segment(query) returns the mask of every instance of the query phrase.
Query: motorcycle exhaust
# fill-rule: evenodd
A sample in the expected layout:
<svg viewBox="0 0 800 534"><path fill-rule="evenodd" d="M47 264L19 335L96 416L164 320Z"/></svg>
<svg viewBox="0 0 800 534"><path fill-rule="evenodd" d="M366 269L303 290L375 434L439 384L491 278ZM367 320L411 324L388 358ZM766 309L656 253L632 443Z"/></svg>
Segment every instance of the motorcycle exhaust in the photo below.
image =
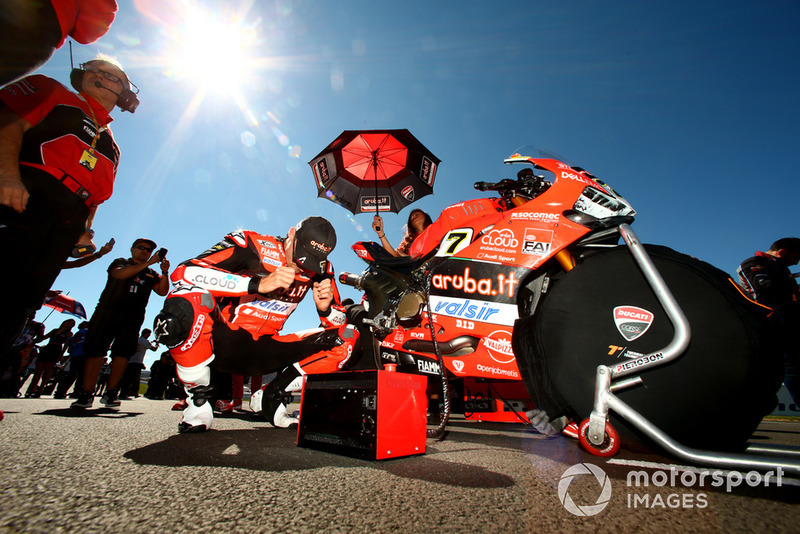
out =
<svg viewBox="0 0 800 534"><path fill-rule="evenodd" d="M342 272L339 276L339 282L345 285L347 285L363 291L364 289L363 284L364 276L346 272Z"/></svg>
<svg viewBox="0 0 800 534"><path fill-rule="evenodd" d="M480 340L474 337L465 335L457 337L447 342L440 342L438 343L441 354L451 354L466 348L475 350ZM403 344L403 349L411 351L418 352L435 353L435 348L433 342L424 340L416 340L412 339Z"/></svg>

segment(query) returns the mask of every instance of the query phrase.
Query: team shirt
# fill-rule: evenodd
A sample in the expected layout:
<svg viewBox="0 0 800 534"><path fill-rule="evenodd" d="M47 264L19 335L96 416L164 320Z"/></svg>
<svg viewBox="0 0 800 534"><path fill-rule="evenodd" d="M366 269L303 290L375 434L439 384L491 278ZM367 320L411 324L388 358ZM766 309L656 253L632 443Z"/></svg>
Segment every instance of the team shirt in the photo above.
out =
<svg viewBox="0 0 800 534"><path fill-rule="evenodd" d="M109 275L107 283L99 299L98 308L117 308L140 309L144 311L148 302L152 289L160 281L160 275L152 269L147 267L132 277L120 279L111 277L110 273L119 268L137 265L132 259L118 258L113 261L108 268Z"/></svg>
<svg viewBox="0 0 800 534"><path fill-rule="evenodd" d="M34 167L45 171L59 179L67 174L91 194L88 204L97 206L111 196L120 156L119 149L108 126L112 120L107 110L90 96L77 95L53 79L42 75L32 75L5 87L0 92L0 100L11 110L29 122L33 126L24 134L19 165ZM97 158L91 170L80 162L85 152L89 150L95 137L98 137L92 154Z"/></svg>

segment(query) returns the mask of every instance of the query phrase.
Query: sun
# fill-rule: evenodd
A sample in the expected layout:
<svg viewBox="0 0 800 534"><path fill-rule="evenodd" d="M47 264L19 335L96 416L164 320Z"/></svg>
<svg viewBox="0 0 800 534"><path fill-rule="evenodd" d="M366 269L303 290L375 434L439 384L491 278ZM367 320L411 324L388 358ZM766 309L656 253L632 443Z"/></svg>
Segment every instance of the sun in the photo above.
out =
<svg viewBox="0 0 800 534"><path fill-rule="evenodd" d="M255 67L253 56L258 42L257 28L258 20L253 23L246 24L238 14L213 13L197 8L186 10L184 23L180 27L172 29L173 48L166 54L169 74L178 79L187 80L198 88L207 92L220 92L238 88L248 80Z"/></svg>

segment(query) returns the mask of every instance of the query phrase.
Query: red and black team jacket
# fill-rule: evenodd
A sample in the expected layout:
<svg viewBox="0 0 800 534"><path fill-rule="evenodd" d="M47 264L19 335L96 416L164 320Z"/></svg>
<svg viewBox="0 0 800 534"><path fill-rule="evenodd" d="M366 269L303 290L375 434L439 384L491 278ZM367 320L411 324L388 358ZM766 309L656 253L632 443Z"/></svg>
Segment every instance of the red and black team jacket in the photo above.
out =
<svg viewBox="0 0 800 534"><path fill-rule="evenodd" d="M0 99L9 109L29 122L33 126L24 135L20 158L20 165L38 168L61 180L75 192L76 188L72 182L79 184L88 195L83 197L88 206L98 205L111 196L120 156L120 151L108 126L112 120L107 110L89 96L77 95L53 79L42 75L32 75L5 87L0 92ZM96 135L94 155L98 158L92 170L80 164L83 153L90 148Z"/></svg>
<svg viewBox="0 0 800 534"><path fill-rule="evenodd" d="M334 300L329 310L320 316L322 326L330 327L344 324L346 319L336 284L333 269L329 261L326 274L310 276L303 272L296 274L294 282L289 288L264 295L257 292L260 279L287 263L283 243L283 239L246 230L230 233L219 243L195 258L182 263L172 274L171 279L175 285L174 296L198 286L211 293L217 303L219 314L215 319L221 318L233 327L244 328L255 337L277 334L314 283L328 278L332 281Z"/></svg>

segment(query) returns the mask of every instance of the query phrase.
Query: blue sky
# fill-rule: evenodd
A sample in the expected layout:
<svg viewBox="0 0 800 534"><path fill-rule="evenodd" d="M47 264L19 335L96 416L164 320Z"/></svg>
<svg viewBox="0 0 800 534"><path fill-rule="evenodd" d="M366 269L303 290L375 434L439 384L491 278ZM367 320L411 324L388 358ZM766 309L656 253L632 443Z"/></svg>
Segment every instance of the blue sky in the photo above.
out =
<svg viewBox="0 0 800 534"><path fill-rule="evenodd" d="M429 2L322 1L180 2L172 0L118 0L121 8L109 33L91 46L72 46L76 64L92 58L99 51L117 56L140 91L141 105L134 115L115 110L112 128L123 155L113 198L100 207L94 224L98 246L113 236L117 244L111 256L80 269L63 272L53 288L71 292L91 313L105 283L108 260L125 255L135 237L149 237L168 248L172 266L203 251L233 229L244 228L280 235L306 215L322 215L335 224L339 243L331 258L337 271L360 272L364 265L349 248L353 242L374 239L370 215L355 216L325 199L318 199L308 161L345 129L407 128L441 160L433 195L414 203L435 218L446 205L480 196L472 182L514 177L502 160L523 144L554 151L595 174L624 195L639 213L633 227L644 242L666 245L733 273L738 262L782 236L800 236L797 220L798 172L795 157L800 136L800 5L795 1L610 2L480 1L472 0ZM39 71L67 84L70 61L65 46ZM207 46L198 71L190 72L188 57L177 63L178 51L199 33L201 39L191 50ZM316 325L313 303L308 298L289 321L287 332ZM397 245L410 208L385 217L388 238ZM249 39L237 53L214 40L233 25L233 36ZM144 326L150 326L164 299L153 294ZM216 27L201 28L191 5L209 13ZM55 313L46 322L49 329L67 317ZM344 287L343 296L361 297Z"/></svg>

